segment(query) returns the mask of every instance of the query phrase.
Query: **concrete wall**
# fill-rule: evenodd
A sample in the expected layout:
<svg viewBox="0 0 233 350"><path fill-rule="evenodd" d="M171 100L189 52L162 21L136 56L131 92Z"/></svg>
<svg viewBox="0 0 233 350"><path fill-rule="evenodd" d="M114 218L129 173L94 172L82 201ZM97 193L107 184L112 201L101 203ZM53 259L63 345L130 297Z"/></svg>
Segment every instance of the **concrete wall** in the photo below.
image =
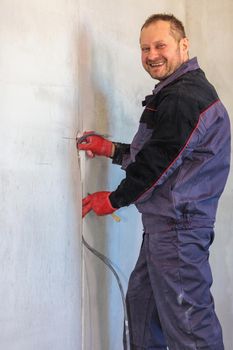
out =
<svg viewBox="0 0 233 350"><path fill-rule="evenodd" d="M121 170L104 159L82 160L81 176L73 140L65 139L75 136L77 130L91 129L110 134L112 139L129 142L134 134L142 111L141 100L152 90L154 83L141 67L138 40L140 27L146 17L155 12L172 12L184 21L191 41L191 56L197 55L208 77L215 84L232 117L233 109L231 81L233 76L232 63L232 26L233 4L231 0L180 0L176 1L168 0L117 0L39 0L0 0L0 150L0 189L1 193L0 212L0 348L6 350L75 350L122 350L122 308L120 296L115 280L105 266L85 249L83 260L80 239L83 224L80 219L81 181L83 179L83 193L115 188L123 176ZM121 277L126 291L129 274L135 263L141 243L142 228L139 215L133 207L120 209L121 223L114 222L111 217L99 218L91 214L84 220L83 232L88 242L111 258ZM233 316L232 239L232 218L231 211L233 178L231 173L226 190L220 203L216 228L216 237L211 257L215 282L213 289L218 313L223 325L226 350L230 350L233 339L231 328ZM81 292L83 300L83 316L81 320ZM81 276L84 284L81 291Z"/></svg>
<svg viewBox="0 0 233 350"><path fill-rule="evenodd" d="M83 128L110 134L112 139L126 142L130 141L136 129L141 112L141 100L153 89L154 83L141 67L138 40L140 27L146 17L155 12L172 12L184 22L191 41L191 56L197 56L209 79L214 83L232 118L233 109L231 81L233 77L232 60L232 20L233 2L229 0L218 1L214 0L164 1L120 0L116 1L100 0L80 0L80 17L79 26L80 58L79 65L80 115L83 121ZM120 295L115 281L105 266L89 253L85 251L84 260L84 299L85 303L84 328L84 350L117 350L122 349L122 309ZM110 218L98 218L91 214L85 219L84 234L89 242L112 259L120 274L126 290L128 276L135 263L141 242L142 229L139 216L133 207L123 208L118 212L122 219L121 223L116 223ZM232 239L232 218L231 211L233 178L231 174L224 194L220 203L216 228L216 238L212 250L211 260L215 282L212 290L215 296L216 307L224 329L226 350L231 350L233 339L231 328L233 321L233 282L231 268L233 261L231 252L233 244ZM115 188L123 175L120 169L106 160L99 158L85 161L85 180L84 193L105 189L110 190Z"/></svg>
<svg viewBox="0 0 233 350"><path fill-rule="evenodd" d="M0 348L6 350L76 350L81 348L81 262L79 230L78 223L79 211L78 201L81 196L80 191L77 158L73 140L67 140L62 137L73 137L78 127L77 108L77 25L78 5L76 0L34 0L0 0L0 150L0 234Z"/></svg>
<svg viewBox="0 0 233 350"><path fill-rule="evenodd" d="M233 44L232 40L233 28L233 2L225 0L221 1L203 1L200 0L188 2L187 11L188 34L190 38L192 45L191 53L197 55L200 63L205 71L207 76L216 88L230 115L231 122L233 126L233 109L232 88L231 83L233 76ZM233 342L232 323L233 325L233 277L232 273L233 259L232 253L233 241L233 218L232 214L233 192L233 175L232 170L224 193L220 201L215 230L215 240L212 248L211 261L213 268L213 272L214 282L212 290L215 297L215 301L218 314L222 324L224 339L226 350L231 350Z"/></svg>

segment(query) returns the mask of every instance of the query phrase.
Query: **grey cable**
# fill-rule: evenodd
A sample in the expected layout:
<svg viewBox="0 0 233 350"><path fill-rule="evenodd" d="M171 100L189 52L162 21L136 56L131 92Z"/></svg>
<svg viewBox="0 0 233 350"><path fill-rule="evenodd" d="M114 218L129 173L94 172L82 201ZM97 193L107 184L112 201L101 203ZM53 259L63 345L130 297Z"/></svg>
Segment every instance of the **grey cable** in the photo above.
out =
<svg viewBox="0 0 233 350"><path fill-rule="evenodd" d="M107 265L114 275L118 284L120 291L122 300L124 316L124 331L126 342L126 349L124 350L130 350L130 342L129 327L127 309L122 284L119 276L113 266L113 264L110 259L105 256L89 245L86 241L82 234L82 242L88 250L89 250ZM76 140L77 144L79 144L86 140L87 137L92 136L108 137L108 135L100 134L92 131L86 134L85 134L80 137L76 136Z"/></svg>
<svg viewBox="0 0 233 350"><path fill-rule="evenodd" d="M125 300L124 293L121 281L119 276L113 266L113 264L110 259L105 256L101 253L99 252L88 244L82 234L82 242L88 250L89 250L107 265L114 275L117 281L120 291L122 300L124 315L124 330L126 342L126 349L124 350L130 350L130 341L129 330L128 317L126 304Z"/></svg>

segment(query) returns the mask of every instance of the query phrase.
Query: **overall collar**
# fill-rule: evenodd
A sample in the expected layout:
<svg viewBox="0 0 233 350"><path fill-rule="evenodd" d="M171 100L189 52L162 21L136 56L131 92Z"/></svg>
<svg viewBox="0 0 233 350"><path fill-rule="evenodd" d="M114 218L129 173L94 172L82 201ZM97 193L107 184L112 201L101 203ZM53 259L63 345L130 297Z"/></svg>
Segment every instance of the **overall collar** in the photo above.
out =
<svg viewBox="0 0 233 350"><path fill-rule="evenodd" d="M157 84L152 92L154 93L151 95L146 96L144 101L142 103L143 106L146 106L147 104L153 97L155 95L163 88L181 76L186 73L190 71L196 70L200 68L196 57L195 57L191 59L182 64L177 70L164 80L160 82Z"/></svg>
<svg viewBox="0 0 233 350"><path fill-rule="evenodd" d="M190 71L192 71L200 68L197 59L197 57L195 57L191 59L182 64L177 70L164 80L158 83L155 87L153 91L153 93L154 95L158 93L161 89L169 84L184 74Z"/></svg>

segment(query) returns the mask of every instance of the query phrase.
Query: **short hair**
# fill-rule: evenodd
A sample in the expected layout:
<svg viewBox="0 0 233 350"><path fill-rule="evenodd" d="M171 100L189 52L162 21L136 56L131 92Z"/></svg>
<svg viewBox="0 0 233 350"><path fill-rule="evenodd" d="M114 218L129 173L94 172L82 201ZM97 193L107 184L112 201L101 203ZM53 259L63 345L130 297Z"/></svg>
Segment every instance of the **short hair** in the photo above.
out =
<svg viewBox="0 0 233 350"><path fill-rule="evenodd" d="M161 20L162 21L170 22L171 34L176 40L180 41L181 39L186 37L184 26L182 22L176 18L173 14L159 13L160 14L154 14L147 18L141 29L141 30L144 28L149 26L150 24L155 23Z"/></svg>

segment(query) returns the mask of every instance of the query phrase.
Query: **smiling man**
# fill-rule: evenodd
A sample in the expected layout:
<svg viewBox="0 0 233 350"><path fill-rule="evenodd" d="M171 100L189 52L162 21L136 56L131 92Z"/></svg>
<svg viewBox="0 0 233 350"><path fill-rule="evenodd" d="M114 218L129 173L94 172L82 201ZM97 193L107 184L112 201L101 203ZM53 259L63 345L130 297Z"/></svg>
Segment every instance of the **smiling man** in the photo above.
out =
<svg viewBox="0 0 233 350"><path fill-rule="evenodd" d="M109 141L97 135L87 136L84 143L78 143L79 150L86 150L90 156L98 155L112 158L114 164L120 164L125 171L125 177L114 191L95 192L83 199L83 217L92 210L98 215L109 214L122 207L134 204L142 215L144 231L143 240L138 260L129 280L128 291L126 297L129 319L131 350L155 350L159 349L180 350L223 350L222 330L215 312L213 298L210 291L212 277L209 262L209 248L214 238L214 225L219 198L223 192L229 171L230 157L230 127L228 115L214 88L208 81L199 66L196 58L189 59L188 51L189 43L182 23L172 15L156 14L146 20L140 32L140 44L142 55L142 65L152 78L159 80L153 91L143 102L144 110L141 117L138 130L130 145Z"/></svg>
<svg viewBox="0 0 233 350"><path fill-rule="evenodd" d="M173 73L180 65L188 60L188 49L189 45L188 40L185 36L184 29L180 22L180 31L175 30L175 26L170 22L159 20L155 22L151 18L143 25L140 38L140 43L142 54L142 64L146 71L150 74L152 78L159 80L163 80Z"/></svg>

